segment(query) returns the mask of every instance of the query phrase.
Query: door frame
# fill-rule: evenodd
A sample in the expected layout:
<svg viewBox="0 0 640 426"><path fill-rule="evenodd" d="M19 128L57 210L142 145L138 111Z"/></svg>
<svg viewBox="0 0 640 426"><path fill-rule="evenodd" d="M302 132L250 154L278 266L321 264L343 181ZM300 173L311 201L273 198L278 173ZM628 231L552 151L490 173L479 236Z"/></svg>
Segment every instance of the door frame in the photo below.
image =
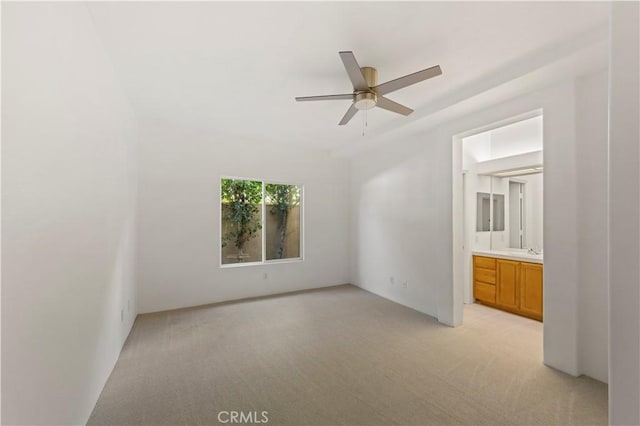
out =
<svg viewBox="0 0 640 426"><path fill-rule="evenodd" d="M473 244L470 230L465 228L465 214L468 208L465 204L466 179L465 175L467 171L462 168L462 143L463 139L482 133L503 127L532 118L544 115L542 109L536 109L516 115L482 126L456 134L452 136L453 173L454 177L458 176L459 180L453 179L453 211L454 245L453 268L454 288L456 280L462 280L462 296L459 301L454 299L454 303L460 307L454 306L454 311L460 312L459 324L463 322L462 305L474 303L473 290L473 266L471 248ZM459 214L456 214L456 206L459 206ZM459 242L456 249L456 241Z"/></svg>

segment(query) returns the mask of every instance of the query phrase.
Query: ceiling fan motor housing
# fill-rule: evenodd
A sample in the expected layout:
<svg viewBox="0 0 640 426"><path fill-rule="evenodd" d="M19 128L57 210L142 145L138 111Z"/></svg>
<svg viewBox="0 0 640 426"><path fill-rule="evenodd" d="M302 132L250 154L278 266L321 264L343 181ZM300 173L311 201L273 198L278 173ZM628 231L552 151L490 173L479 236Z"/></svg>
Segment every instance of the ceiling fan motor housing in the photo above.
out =
<svg viewBox="0 0 640 426"><path fill-rule="evenodd" d="M369 67L363 67L362 66L361 71L369 87L373 87L377 85L377 71L375 68Z"/></svg>
<svg viewBox="0 0 640 426"><path fill-rule="evenodd" d="M377 95L372 91L370 92L356 92L355 97L354 106L359 110L367 110L372 108L376 106L377 100Z"/></svg>
<svg viewBox="0 0 640 426"><path fill-rule="evenodd" d="M355 99L354 103L356 108L359 110L367 110L372 108L376 106L377 102L377 94L372 90L367 91L355 91ZM377 85L377 69L370 67L362 67L361 71L366 80L367 84L370 88Z"/></svg>

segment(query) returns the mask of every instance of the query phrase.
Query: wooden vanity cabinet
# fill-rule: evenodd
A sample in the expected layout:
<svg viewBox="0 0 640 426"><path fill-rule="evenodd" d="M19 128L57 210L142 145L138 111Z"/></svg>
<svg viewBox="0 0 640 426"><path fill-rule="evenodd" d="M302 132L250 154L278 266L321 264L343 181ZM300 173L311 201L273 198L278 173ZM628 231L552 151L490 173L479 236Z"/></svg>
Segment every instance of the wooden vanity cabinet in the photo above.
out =
<svg viewBox="0 0 640 426"><path fill-rule="evenodd" d="M497 259L497 273L496 304L502 307L512 309L518 309L520 302L520 262L508 260Z"/></svg>
<svg viewBox="0 0 640 426"><path fill-rule="evenodd" d="M474 297L480 302L504 310L542 321L542 290L543 265L539 264L479 256L473 256Z"/></svg>
<svg viewBox="0 0 640 426"><path fill-rule="evenodd" d="M526 315L536 319L542 320L543 310L543 269L542 265L522 262L520 274L520 310Z"/></svg>
<svg viewBox="0 0 640 426"><path fill-rule="evenodd" d="M474 256L474 297L478 300L493 305L496 303L496 259L486 257Z"/></svg>

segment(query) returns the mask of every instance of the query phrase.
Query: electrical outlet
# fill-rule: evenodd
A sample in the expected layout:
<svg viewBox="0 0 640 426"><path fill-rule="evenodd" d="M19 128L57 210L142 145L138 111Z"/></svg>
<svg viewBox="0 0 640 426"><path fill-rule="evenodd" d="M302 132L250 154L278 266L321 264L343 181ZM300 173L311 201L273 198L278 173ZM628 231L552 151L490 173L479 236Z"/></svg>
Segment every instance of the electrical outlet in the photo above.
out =
<svg viewBox="0 0 640 426"><path fill-rule="evenodd" d="M402 283L402 287L406 289L408 287L408 283L407 281L403 281Z"/></svg>
<svg viewBox="0 0 640 426"><path fill-rule="evenodd" d="M395 279L392 275L389 279L389 281L391 284L395 284Z"/></svg>
<svg viewBox="0 0 640 426"><path fill-rule="evenodd" d="M265 271L265 273L263 273L263 279L266 280L268 279L268 275Z"/></svg>

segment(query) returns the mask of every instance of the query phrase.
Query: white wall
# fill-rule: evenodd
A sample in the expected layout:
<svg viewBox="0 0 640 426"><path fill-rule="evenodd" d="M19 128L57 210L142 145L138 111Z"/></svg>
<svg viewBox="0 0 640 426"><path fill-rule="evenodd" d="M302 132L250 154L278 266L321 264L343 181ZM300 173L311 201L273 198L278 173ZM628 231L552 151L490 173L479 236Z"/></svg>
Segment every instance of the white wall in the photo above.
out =
<svg viewBox="0 0 640 426"><path fill-rule="evenodd" d="M451 283L451 204L450 200L451 174L451 157L450 142L444 141L437 142L436 134L425 134L383 147L352 162L351 208L352 242L354 256L352 266L352 283L387 298L439 318L437 294L439 286Z"/></svg>
<svg viewBox="0 0 640 426"><path fill-rule="evenodd" d="M80 3L3 3L2 24L2 230L2 424L85 424L118 355L136 314L134 257L135 253L135 134L132 117L112 72L109 61L95 33L86 6Z"/></svg>
<svg viewBox="0 0 640 426"><path fill-rule="evenodd" d="M609 172L610 289L609 294L610 307L609 376L609 422L614 425L640 425L640 195L639 191L640 177L640 132L638 118L640 114L639 96L640 90L640 33L639 29L640 5L636 2L613 2L612 7L612 21L609 90L610 95L609 150L610 155Z"/></svg>
<svg viewBox="0 0 640 426"><path fill-rule="evenodd" d="M580 255L578 264L580 292L579 317L581 349L578 354L581 370L588 371L592 377L606 382L608 375L607 371L608 277L607 222L608 175L607 164L603 159L607 159L607 71L580 78L576 83L576 134L579 146L577 167L577 181L581 190L577 193L579 214L577 218L578 234L578 244ZM561 206L549 206L556 209Z"/></svg>
<svg viewBox="0 0 640 426"><path fill-rule="evenodd" d="M330 158L326 153L284 145L242 140L232 137L217 136L195 130L188 131L158 122L142 122L140 128L138 220L139 224L138 283L140 312L150 312L236 299L339 284L349 283L348 206L349 177L347 160ZM221 176L234 176L304 184L304 261L298 262L227 268L220 268L219 201L219 185Z"/></svg>

